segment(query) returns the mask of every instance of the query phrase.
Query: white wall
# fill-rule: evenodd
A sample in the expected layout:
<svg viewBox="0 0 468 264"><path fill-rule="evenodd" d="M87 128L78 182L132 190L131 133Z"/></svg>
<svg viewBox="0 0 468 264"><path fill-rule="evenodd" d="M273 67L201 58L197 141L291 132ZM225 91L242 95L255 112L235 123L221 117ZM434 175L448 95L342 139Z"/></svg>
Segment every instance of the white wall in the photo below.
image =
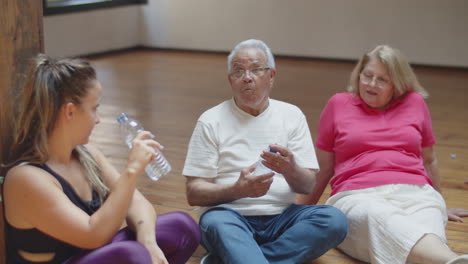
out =
<svg viewBox="0 0 468 264"><path fill-rule="evenodd" d="M149 0L149 5L143 8L143 22L142 39L145 46L223 51L229 50L239 41L249 38L257 38L265 40L275 54L348 59L356 59L365 51L381 43L389 44L402 50L414 63L468 67L468 28L468 1L462 0L287 0L239 0L231 1L209 0Z"/></svg>
<svg viewBox="0 0 468 264"><path fill-rule="evenodd" d="M239 41L250 38L258 38L264 40L272 49L275 54L345 59L357 59L362 53L378 44L385 43L401 49L409 58L411 62L420 64L468 67L468 29L468 1L462 0L267 0L149 0L149 4L46 17L44 25L46 53L62 56L91 53L134 46L140 44L151 47L189 49L215 51L229 51Z"/></svg>
<svg viewBox="0 0 468 264"><path fill-rule="evenodd" d="M66 56L83 55L133 47L141 43L140 36L141 36L140 29L141 7L137 5L105 9L100 9L92 11L49 16L44 17L44 36L45 50L46 54L53 56Z"/></svg>

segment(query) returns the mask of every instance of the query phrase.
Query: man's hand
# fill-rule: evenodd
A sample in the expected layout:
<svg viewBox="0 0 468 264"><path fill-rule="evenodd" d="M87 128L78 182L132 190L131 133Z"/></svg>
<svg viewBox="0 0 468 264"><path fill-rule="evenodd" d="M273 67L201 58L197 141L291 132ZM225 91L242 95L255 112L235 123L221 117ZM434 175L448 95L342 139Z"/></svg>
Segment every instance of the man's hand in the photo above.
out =
<svg viewBox="0 0 468 264"><path fill-rule="evenodd" d="M251 174L255 169L256 163L246 168L241 171L240 176L235 185L235 187L239 193L241 193L243 197L259 197L265 195L268 191L273 181L274 172L272 172L265 174L256 176Z"/></svg>
<svg viewBox="0 0 468 264"><path fill-rule="evenodd" d="M294 155L289 149L283 146L277 144L273 144L268 147L276 152L265 151L261 154L261 158L264 160L263 163L265 166L284 176L285 179L293 191L297 193L306 194L310 193L314 187L316 171L311 169L303 168L299 167L296 163Z"/></svg>
<svg viewBox="0 0 468 264"><path fill-rule="evenodd" d="M268 151L263 151L261 157L264 161L264 165L280 174L282 174L286 177L296 169L296 164L293 153L287 148L276 144L270 145L270 147L272 150L276 151L276 153Z"/></svg>

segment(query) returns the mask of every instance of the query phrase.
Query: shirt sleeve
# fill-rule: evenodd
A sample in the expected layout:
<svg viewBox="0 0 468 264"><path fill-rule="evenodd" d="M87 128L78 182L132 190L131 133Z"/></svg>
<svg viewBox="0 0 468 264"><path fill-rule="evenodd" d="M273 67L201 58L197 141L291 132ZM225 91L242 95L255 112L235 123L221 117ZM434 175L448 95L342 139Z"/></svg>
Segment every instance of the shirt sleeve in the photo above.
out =
<svg viewBox="0 0 468 264"><path fill-rule="evenodd" d="M296 127L292 131L288 145L289 150L293 152L296 162L300 167L305 168L314 169L318 169L319 167L310 131L305 115L301 111Z"/></svg>
<svg viewBox="0 0 468 264"><path fill-rule="evenodd" d="M217 176L218 166L218 161L219 157L217 143L213 127L204 123L199 120L197 123L189 143L187 154L182 174L186 176L202 177L213 178Z"/></svg>
<svg viewBox="0 0 468 264"><path fill-rule="evenodd" d="M332 152L334 151L335 139L335 129L334 106L336 101L334 96L328 102L321 114L318 127L318 134L316 144L317 148L321 149L325 151Z"/></svg>
<svg viewBox="0 0 468 264"><path fill-rule="evenodd" d="M422 137L422 147L428 147L434 145L436 141L435 142L435 137L433 133L432 122L432 121L428 107L424 100L424 99L421 98L421 106L423 110L423 114L422 112L423 118L421 131Z"/></svg>

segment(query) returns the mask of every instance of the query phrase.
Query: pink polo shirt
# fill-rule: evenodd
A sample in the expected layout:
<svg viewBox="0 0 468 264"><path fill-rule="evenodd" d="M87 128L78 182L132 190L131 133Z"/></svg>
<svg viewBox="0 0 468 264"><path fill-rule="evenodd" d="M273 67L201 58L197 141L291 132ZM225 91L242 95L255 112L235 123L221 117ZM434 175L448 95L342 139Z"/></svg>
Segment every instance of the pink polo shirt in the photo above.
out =
<svg viewBox="0 0 468 264"><path fill-rule="evenodd" d="M435 144L430 115L424 100L420 95L414 92L410 92L404 97L396 100L383 111L370 108L359 98L350 93L340 93L333 96L329 101L321 114L316 145L319 149L335 153L335 173L331 180L332 195L342 191L368 188L388 184L414 184L421 185L428 184L432 185L432 181L428 176L423 164L422 153L422 148L431 146Z"/></svg>

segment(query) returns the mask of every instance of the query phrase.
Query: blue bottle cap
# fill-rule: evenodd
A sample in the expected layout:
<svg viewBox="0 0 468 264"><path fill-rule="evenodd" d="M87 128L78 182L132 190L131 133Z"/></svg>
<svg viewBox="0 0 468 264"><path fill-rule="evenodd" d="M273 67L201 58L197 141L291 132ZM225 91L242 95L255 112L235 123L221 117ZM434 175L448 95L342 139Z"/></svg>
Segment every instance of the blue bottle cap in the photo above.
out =
<svg viewBox="0 0 468 264"><path fill-rule="evenodd" d="M117 121L119 123L124 123L127 119L128 121L128 115L126 113L122 113L118 116Z"/></svg>
<svg viewBox="0 0 468 264"><path fill-rule="evenodd" d="M276 153L279 151L273 150L270 146L269 151L269 152Z"/></svg>

